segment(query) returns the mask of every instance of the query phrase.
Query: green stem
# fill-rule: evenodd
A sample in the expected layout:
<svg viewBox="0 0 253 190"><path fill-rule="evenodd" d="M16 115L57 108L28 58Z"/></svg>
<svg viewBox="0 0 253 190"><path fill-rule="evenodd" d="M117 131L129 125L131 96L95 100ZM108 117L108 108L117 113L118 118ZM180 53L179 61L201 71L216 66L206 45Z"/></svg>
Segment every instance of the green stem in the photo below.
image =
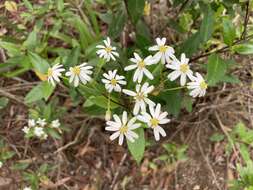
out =
<svg viewBox="0 0 253 190"><path fill-rule="evenodd" d="M181 87L176 87L163 90L164 92L168 91L172 91L186 88L186 86L179 86Z"/></svg>

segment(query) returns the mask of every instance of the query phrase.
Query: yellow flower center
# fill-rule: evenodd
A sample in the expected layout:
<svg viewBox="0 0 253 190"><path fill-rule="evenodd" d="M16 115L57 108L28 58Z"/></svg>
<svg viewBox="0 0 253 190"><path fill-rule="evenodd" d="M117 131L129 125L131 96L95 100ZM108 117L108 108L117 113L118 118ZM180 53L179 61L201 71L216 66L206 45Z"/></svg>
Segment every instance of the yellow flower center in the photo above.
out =
<svg viewBox="0 0 253 190"><path fill-rule="evenodd" d="M180 71L184 73L186 73L189 69L189 68L188 64L184 64L180 65Z"/></svg>
<svg viewBox="0 0 253 190"><path fill-rule="evenodd" d="M81 71L80 67L77 66L72 68L72 72L76 75L79 75Z"/></svg>
<svg viewBox="0 0 253 190"><path fill-rule="evenodd" d="M115 79L111 79L111 81L110 81L113 86L115 86L117 84L117 80Z"/></svg>
<svg viewBox="0 0 253 190"><path fill-rule="evenodd" d="M203 90L207 89L207 85L208 86L206 82L204 81L203 80L200 84L200 88Z"/></svg>
<svg viewBox="0 0 253 190"><path fill-rule="evenodd" d="M112 49L111 47L106 47L105 50L107 53L111 53Z"/></svg>
<svg viewBox="0 0 253 190"><path fill-rule="evenodd" d="M169 46L164 45L162 46L160 46L159 49L160 52L165 53L168 47Z"/></svg>
<svg viewBox="0 0 253 190"><path fill-rule="evenodd" d="M53 72L52 68L48 68L47 76L50 77L52 77L53 73Z"/></svg>
<svg viewBox="0 0 253 190"><path fill-rule="evenodd" d="M138 67L141 68L141 69L145 67L145 63L142 59L138 64Z"/></svg>
<svg viewBox="0 0 253 190"><path fill-rule="evenodd" d="M141 93L137 93L136 98L136 100L140 101L144 99L144 95L143 92L139 92Z"/></svg>
<svg viewBox="0 0 253 190"><path fill-rule="evenodd" d="M127 132L128 130L128 126L127 125L123 125L119 130L121 134L123 134Z"/></svg>
<svg viewBox="0 0 253 190"><path fill-rule="evenodd" d="M158 126L159 122L159 120L155 118L152 118L150 121L151 125L153 128L157 126Z"/></svg>

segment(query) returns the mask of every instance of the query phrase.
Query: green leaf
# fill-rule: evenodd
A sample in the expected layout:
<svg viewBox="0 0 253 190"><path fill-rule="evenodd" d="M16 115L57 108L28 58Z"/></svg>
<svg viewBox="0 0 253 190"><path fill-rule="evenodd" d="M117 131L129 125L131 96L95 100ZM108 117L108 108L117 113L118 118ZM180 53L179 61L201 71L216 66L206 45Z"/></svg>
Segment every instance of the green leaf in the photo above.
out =
<svg viewBox="0 0 253 190"><path fill-rule="evenodd" d="M62 12L64 8L64 0L58 0L56 1L57 9L59 12Z"/></svg>
<svg viewBox="0 0 253 190"><path fill-rule="evenodd" d="M107 109L108 107L108 99L106 97L102 96L91 96L90 98L89 96L89 100L88 98L84 105L84 107L88 107L94 105L94 104L102 108L103 108ZM119 105L111 101L110 103L110 107L111 109L115 109L115 108L119 107ZM92 105L91 103L92 101Z"/></svg>
<svg viewBox="0 0 253 190"><path fill-rule="evenodd" d="M27 48L28 50L32 50L36 48L38 43L37 34L35 31L33 31L28 35L28 39L27 37L26 41L24 41L23 46Z"/></svg>
<svg viewBox="0 0 253 190"><path fill-rule="evenodd" d="M192 105L193 103L192 98L191 98L187 96L183 98L182 103L182 107L184 107L189 113L192 112Z"/></svg>
<svg viewBox="0 0 253 190"><path fill-rule="evenodd" d="M219 142L223 140L224 139L224 135L219 133L217 133L213 134L210 138L209 137L210 141L215 142Z"/></svg>
<svg viewBox="0 0 253 190"><path fill-rule="evenodd" d="M46 81L44 82L43 82L36 86L26 95L25 99L25 103L27 104L40 100L44 98L46 101L53 92L55 87L54 87Z"/></svg>
<svg viewBox="0 0 253 190"><path fill-rule="evenodd" d="M118 11L114 16L113 14L112 22L110 23L108 32L109 36L113 38L114 39L118 37L119 35L120 37L121 32L122 32L126 22L126 15L125 10L122 10Z"/></svg>
<svg viewBox="0 0 253 190"><path fill-rule="evenodd" d="M144 155L145 147L145 143L144 130L143 128L139 128L134 131L138 134L138 137L139 135L138 139L136 139L133 143L128 140L127 141L128 148L131 154L137 162L139 164L141 161Z"/></svg>
<svg viewBox="0 0 253 190"><path fill-rule="evenodd" d="M223 21L223 38L225 43L230 46L232 45L234 40L236 36L236 29L232 22L232 20L227 18L224 18Z"/></svg>
<svg viewBox="0 0 253 190"><path fill-rule="evenodd" d="M19 45L9 42L5 42L0 40L0 47L6 50L9 56L11 57L16 56L21 54L20 47Z"/></svg>
<svg viewBox="0 0 253 190"><path fill-rule="evenodd" d="M2 109L6 107L9 101L9 99L5 97L1 97L0 100L0 109Z"/></svg>
<svg viewBox="0 0 253 190"><path fill-rule="evenodd" d="M81 18L76 16L72 16L74 17L69 19L70 24L78 30L79 34L80 42L82 50L85 52L86 47L93 42L94 42L94 39L87 24L81 20Z"/></svg>
<svg viewBox="0 0 253 190"><path fill-rule="evenodd" d="M78 47L74 48L73 48L67 58L65 62L64 61L64 66L68 66L68 67L77 65L79 63L78 59L79 61L80 52L80 48Z"/></svg>
<svg viewBox="0 0 253 190"><path fill-rule="evenodd" d="M61 137L57 131L56 133L56 130L51 128L47 128L47 132L48 132L50 136L56 139L61 139Z"/></svg>
<svg viewBox="0 0 253 190"><path fill-rule="evenodd" d="M25 170L27 167L28 169L29 163L24 163L26 162L22 163L24 162L19 162L15 164L10 168L13 170Z"/></svg>
<svg viewBox="0 0 253 190"><path fill-rule="evenodd" d="M31 11L33 11L33 7L31 3L30 4L29 0L23 0L24 4L28 10L29 9Z"/></svg>
<svg viewBox="0 0 253 190"><path fill-rule="evenodd" d="M207 80L209 85L212 86L221 81L223 78L226 72L227 66L226 67L226 62L220 58L217 54L213 54L208 57L207 71Z"/></svg>
<svg viewBox="0 0 253 190"><path fill-rule="evenodd" d="M211 38L214 28L214 20L215 22L214 15L214 11L212 10L210 5L208 4L209 5L205 5L203 9L204 15L204 17L200 27L199 31L194 34L187 39L186 41L181 44L180 48L180 52L182 53L184 52L189 58L193 54Z"/></svg>
<svg viewBox="0 0 253 190"><path fill-rule="evenodd" d="M246 55L251 54L253 54L253 43L244 43L246 44L242 44L234 45L232 48L232 50L240 54Z"/></svg>
<svg viewBox="0 0 253 190"><path fill-rule="evenodd" d="M130 18L135 25L140 18L142 16L145 4L145 0L127 0L127 8L130 15Z"/></svg>
<svg viewBox="0 0 253 190"><path fill-rule="evenodd" d="M205 6L203 12L204 10L204 18L201 24L200 29L200 37L201 43L205 43L206 42L211 38L213 30L214 30L214 20L215 22L214 16L214 12L209 4Z"/></svg>
<svg viewBox="0 0 253 190"><path fill-rule="evenodd" d="M48 62L44 59L42 58L37 54L32 52L28 52L28 56L35 70L41 73L45 74L50 66Z"/></svg>
<svg viewBox="0 0 253 190"><path fill-rule="evenodd" d="M180 111L182 104L182 98L181 91L179 90L168 90L167 92L165 88L164 91L165 92L160 93L160 98L166 102L165 107L166 111L167 111L171 114L172 114L176 117L177 117ZM176 84L171 82L167 82L166 86L167 88L168 89L177 87L177 85Z"/></svg>

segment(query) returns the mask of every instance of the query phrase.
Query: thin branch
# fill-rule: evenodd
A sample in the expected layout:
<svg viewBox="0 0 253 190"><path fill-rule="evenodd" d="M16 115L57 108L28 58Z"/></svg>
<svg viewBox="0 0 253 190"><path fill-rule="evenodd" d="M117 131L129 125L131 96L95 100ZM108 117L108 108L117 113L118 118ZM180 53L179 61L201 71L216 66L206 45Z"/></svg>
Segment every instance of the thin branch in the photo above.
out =
<svg viewBox="0 0 253 190"><path fill-rule="evenodd" d="M212 50L208 52L197 56L190 59L190 62L193 62L201 58L206 57L213 53L223 53L228 51L230 47L231 46L225 46L225 47L218 49L214 51ZM233 46L242 42L246 40L252 39L253 37L253 35L248 35L250 36L247 36L243 39L239 39L232 44L232 46Z"/></svg>
<svg viewBox="0 0 253 190"><path fill-rule="evenodd" d="M249 12L250 14L249 8L249 4L250 4L249 0L246 2L246 11L244 21L244 29L241 36L241 39L245 39L245 38L247 34L247 27L249 20Z"/></svg>

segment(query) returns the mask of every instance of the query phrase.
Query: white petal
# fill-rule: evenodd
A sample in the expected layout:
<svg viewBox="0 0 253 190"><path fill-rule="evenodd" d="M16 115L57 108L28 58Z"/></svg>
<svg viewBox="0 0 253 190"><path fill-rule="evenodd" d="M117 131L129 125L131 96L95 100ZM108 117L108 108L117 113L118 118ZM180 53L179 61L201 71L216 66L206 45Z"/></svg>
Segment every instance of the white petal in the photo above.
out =
<svg viewBox="0 0 253 190"><path fill-rule="evenodd" d="M125 89L121 90L124 91L122 92L130 96L136 96L136 93L132 91Z"/></svg>
<svg viewBox="0 0 253 190"><path fill-rule="evenodd" d="M127 113L128 112L124 111L122 117L122 124L125 125L126 125L127 121Z"/></svg>
<svg viewBox="0 0 253 190"><path fill-rule="evenodd" d="M122 134L120 134L119 139L119 143L118 141L119 145L122 145L124 140L124 135Z"/></svg>
<svg viewBox="0 0 253 190"><path fill-rule="evenodd" d="M110 140L112 141L118 137L119 137L120 133L120 131L118 131L114 133L110 136Z"/></svg>

